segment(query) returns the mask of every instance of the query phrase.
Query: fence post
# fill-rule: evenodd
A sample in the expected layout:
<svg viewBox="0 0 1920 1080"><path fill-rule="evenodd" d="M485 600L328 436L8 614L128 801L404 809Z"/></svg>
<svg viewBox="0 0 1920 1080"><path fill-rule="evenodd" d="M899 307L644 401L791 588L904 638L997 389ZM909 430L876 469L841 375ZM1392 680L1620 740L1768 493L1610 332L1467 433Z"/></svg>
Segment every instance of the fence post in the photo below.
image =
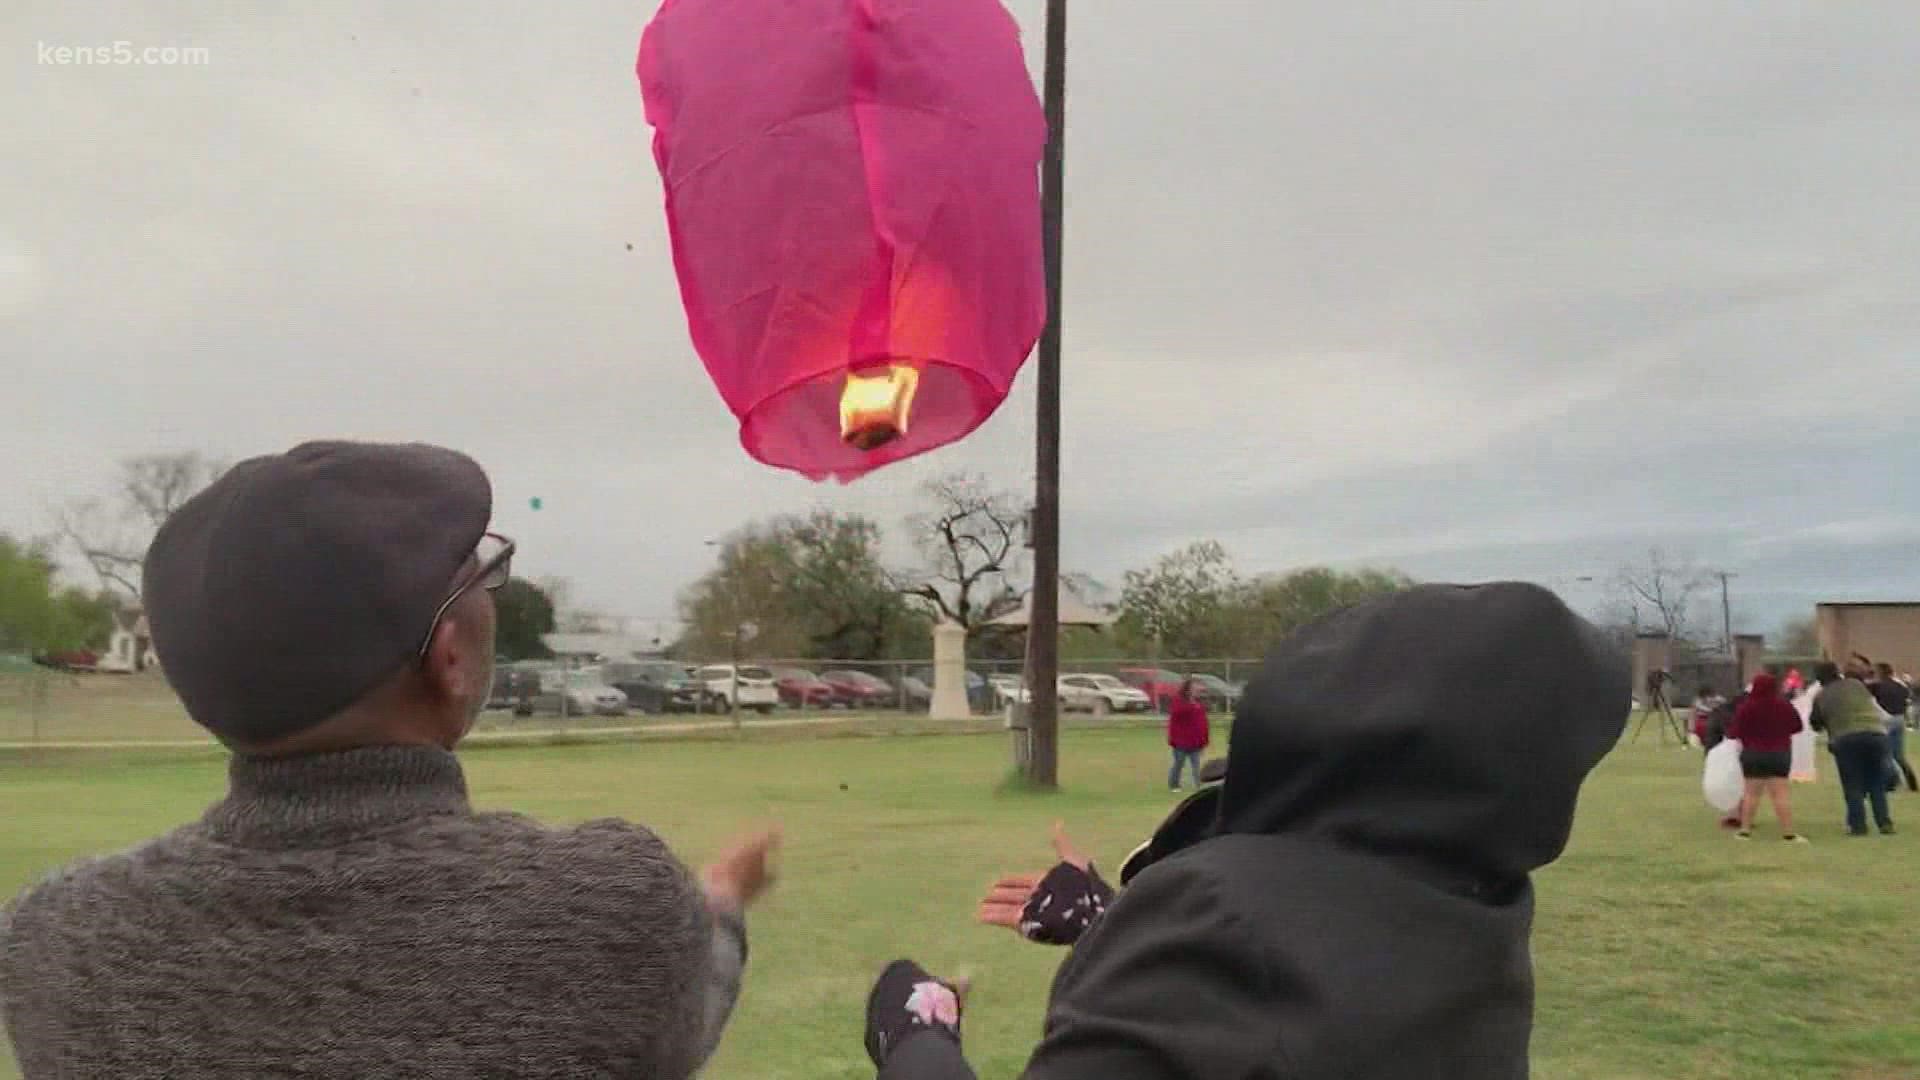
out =
<svg viewBox="0 0 1920 1080"><path fill-rule="evenodd" d="M1014 767L1018 775L1025 776L1032 754L1031 734L1026 706L1016 700L1006 706L1006 724L1011 738Z"/></svg>

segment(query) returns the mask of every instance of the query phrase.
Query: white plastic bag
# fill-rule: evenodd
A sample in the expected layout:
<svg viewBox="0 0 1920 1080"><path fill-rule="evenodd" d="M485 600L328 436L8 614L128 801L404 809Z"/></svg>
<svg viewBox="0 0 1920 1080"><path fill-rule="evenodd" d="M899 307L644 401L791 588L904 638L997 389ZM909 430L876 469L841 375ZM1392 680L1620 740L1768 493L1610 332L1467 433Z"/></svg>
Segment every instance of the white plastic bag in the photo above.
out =
<svg viewBox="0 0 1920 1080"><path fill-rule="evenodd" d="M1739 759L1741 744L1737 739L1725 739L1707 753L1703 773L1703 793L1708 804L1720 814L1730 814L1737 810L1744 791L1744 782Z"/></svg>
<svg viewBox="0 0 1920 1080"><path fill-rule="evenodd" d="M1790 743L1791 755L1790 777L1794 782L1811 783L1816 781L1815 756L1815 737L1810 725L1812 703L1819 690L1817 683L1813 688L1803 693L1793 702L1803 721L1802 730L1793 736Z"/></svg>

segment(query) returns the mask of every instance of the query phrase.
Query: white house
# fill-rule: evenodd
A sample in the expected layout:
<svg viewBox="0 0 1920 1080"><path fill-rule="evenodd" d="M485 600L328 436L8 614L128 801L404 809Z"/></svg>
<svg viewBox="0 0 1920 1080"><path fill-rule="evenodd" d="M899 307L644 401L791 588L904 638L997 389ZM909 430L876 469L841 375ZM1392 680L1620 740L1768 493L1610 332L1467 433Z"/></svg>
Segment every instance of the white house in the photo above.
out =
<svg viewBox="0 0 1920 1080"><path fill-rule="evenodd" d="M147 619L142 608L134 604L115 612L114 623L105 653L100 656L96 667L99 671L128 673L145 671L158 665L152 644Z"/></svg>

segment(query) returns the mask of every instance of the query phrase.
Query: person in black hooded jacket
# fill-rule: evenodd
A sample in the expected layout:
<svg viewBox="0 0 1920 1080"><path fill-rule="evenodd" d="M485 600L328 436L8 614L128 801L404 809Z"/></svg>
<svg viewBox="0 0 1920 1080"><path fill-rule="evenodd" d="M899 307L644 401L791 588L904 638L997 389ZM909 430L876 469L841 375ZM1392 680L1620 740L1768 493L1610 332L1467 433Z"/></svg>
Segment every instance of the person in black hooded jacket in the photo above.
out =
<svg viewBox="0 0 1920 1080"><path fill-rule="evenodd" d="M1248 689L1233 725L1225 781L1191 795L1122 870L1124 889L1082 935L1054 979L1043 1035L1023 1074L1028 1080L1520 1080L1528 1076L1533 1003L1531 874L1564 850L1582 781L1616 742L1627 718L1617 690L1630 681L1626 657L1550 592L1524 583L1418 587L1358 605L1305 627L1280 644ZM962 1080L973 1077L960 1052L958 994L909 960L888 966L868 1002L868 1049L884 1080Z"/></svg>

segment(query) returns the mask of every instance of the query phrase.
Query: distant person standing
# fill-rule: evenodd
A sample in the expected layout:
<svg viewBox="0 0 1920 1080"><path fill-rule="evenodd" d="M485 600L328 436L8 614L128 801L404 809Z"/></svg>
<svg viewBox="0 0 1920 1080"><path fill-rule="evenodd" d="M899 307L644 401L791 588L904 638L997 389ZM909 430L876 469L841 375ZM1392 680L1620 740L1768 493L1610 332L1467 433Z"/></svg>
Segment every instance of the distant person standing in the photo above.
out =
<svg viewBox="0 0 1920 1080"><path fill-rule="evenodd" d="M1881 710L1863 682L1856 678L1843 676L1836 664L1822 661L1815 670L1820 690L1811 707L1811 728L1828 732L1828 746L1839 773L1849 835L1867 836L1866 805L1870 803L1877 826L1883 834L1893 834L1894 826L1887 805L1886 779L1888 746Z"/></svg>
<svg viewBox="0 0 1920 1080"><path fill-rule="evenodd" d="M1889 715L1884 725L1889 742L1889 758L1893 768L1886 779L1889 791L1897 789L1900 779L1904 778L1909 791L1920 791L1920 779L1916 778L1915 771L1904 755L1904 738L1907 714L1911 701L1911 690L1896 678L1889 662L1875 665L1875 678L1867 685L1880 707Z"/></svg>
<svg viewBox="0 0 1920 1080"><path fill-rule="evenodd" d="M1692 726L1694 734L1704 751L1710 751L1723 738L1723 732L1716 730L1714 724L1714 711L1723 703L1723 699L1709 686L1701 686L1696 694L1692 708Z"/></svg>
<svg viewBox="0 0 1920 1080"><path fill-rule="evenodd" d="M1741 743L1740 762L1745 791L1739 806L1738 837L1749 838L1759 801L1764 794L1771 802L1785 841L1805 843L1805 839L1795 832L1790 805L1791 739L1804 726L1798 711L1779 695L1777 680L1771 673L1757 673L1748 694L1738 707L1727 729L1727 736Z"/></svg>
<svg viewBox="0 0 1920 1080"><path fill-rule="evenodd" d="M1785 694L1790 699L1796 697L1805 687L1805 681L1798 667L1792 667L1786 672L1782 686Z"/></svg>
<svg viewBox="0 0 1920 1080"><path fill-rule="evenodd" d="M1200 774L1201 755L1210 743L1210 724L1205 706L1194 693L1195 681L1190 677L1183 680L1171 704L1167 725L1167 740L1172 753L1172 762L1168 780L1169 790L1180 791L1183 772L1190 763L1196 787L1201 783Z"/></svg>

